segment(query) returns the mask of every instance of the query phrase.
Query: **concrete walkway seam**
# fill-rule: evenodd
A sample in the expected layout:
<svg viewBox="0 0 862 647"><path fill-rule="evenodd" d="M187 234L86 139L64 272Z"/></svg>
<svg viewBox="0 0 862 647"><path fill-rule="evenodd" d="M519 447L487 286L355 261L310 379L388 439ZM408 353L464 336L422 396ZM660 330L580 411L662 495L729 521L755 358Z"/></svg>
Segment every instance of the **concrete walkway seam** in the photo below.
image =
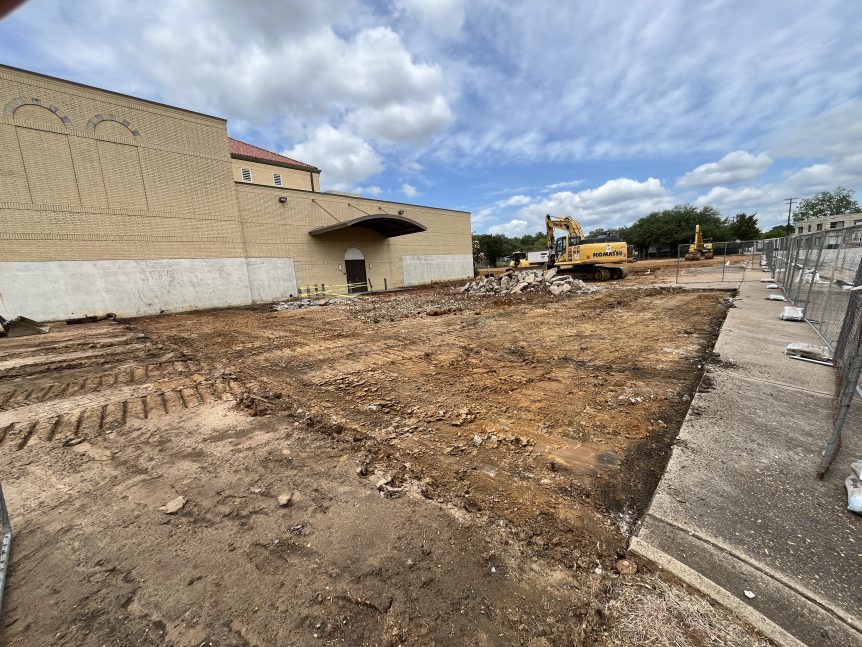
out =
<svg viewBox="0 0 862 647"><path fill-rule="evenodd" d="M771 642L787 647L806 647L805 643L800 641L762 614L744 603L731 593L668 554L635 536L630 541L630 551L652 562L702 593L747 622Z"/></svg>
<svg viewBox="0 0 862 647"><path fill-rule="evenodd" d="M789 581L775 574L772 570L753 559L737 552L719 540L704 535L681 524L667 520L651 513L646 514L658 521L684 533L726 554L797 594L830 615L837 621L849 627L862 635L862 628L856 620L845 611L834 607L800 584ZM645 540L639 540L642 545L646 544Z"/></svg>

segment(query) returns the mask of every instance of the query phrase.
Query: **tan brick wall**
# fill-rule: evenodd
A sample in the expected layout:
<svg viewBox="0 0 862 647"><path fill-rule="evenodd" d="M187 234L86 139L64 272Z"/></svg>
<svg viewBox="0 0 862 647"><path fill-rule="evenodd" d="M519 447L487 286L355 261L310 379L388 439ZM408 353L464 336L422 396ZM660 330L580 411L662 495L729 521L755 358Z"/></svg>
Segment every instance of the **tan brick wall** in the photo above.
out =
<svg viewBox="0 0 862 647"><path fill-rule="evenodd" d="M240 257L244 255L227 141L226 124L223 120L10 69L0 66L0 195L0 261L85 260Z"/></svg>
<svg viewBox="0 0 862 647"><path fill-rule="evenodd" d="M278 173L282 179L282 187L303 190L312 190L312 177L314 181L314 191L319 190L319 173L313 173L250 161L237 159L232 159L233 179L238 182L244 182L241 171L244 167L252 172L252 184L275 186L273 174Z"/></svg>
<svg viewBox="0 0 862 647"><path fill-rule="evenodd" d="M0 66L0 261L108 261L174 259L294 259L298 284L344 284L344 253L350 247L358 247L365 256L369 279L375 289L402 283L402 257L470 255L471 251L470 216L462 212L309 191L309 173L229 158L226 123L222 120ZM312 238L309 230L375 213L397 214L399 210L428 228L427 232L388 239L368 230L356 229ZM273 171L281 174L287 189L234 182L241 166L252 167L255 184L264 178L271 185ZM314 173L315 189L319 189L319 175Z"/></svg>
<svg viewBox="0 0 862 647"><path fill-rule="evenodd" d="M472 253L470 214L465 212L321 193L271 188L237 183L236 188L248 257L293 257L299 285L322 283L333 285L346 283L343 267L344 252L350 247L359 248L365 255L368 275L375 289L382 289L386 277L388 287L400 287L402 274L401 257L424 255L468 255ZM371 214L396 214L402 209L405 216L427 227L425 232L386 239L374 232L359 228L333 233L317 238L307 234L311 230ZM280 196L288 197L286 204L278 201Z"/></svg>

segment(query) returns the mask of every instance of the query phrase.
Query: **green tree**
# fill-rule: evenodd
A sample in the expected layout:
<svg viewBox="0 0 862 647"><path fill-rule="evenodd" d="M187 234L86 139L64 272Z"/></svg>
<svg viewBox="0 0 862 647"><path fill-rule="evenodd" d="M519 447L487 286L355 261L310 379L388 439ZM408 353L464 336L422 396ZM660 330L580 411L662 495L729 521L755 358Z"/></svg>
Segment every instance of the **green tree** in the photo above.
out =
<svg viewBox="0 0 862 647"><path fill-rule="evenodd" d="M823 191L809 198L800 200L793 215L793 222L797 223L814 218L826 217L846 213L855 213L861 211L859 203L853 198L855 191L838 186L833 192Z"/></svg>
<svg viewBox="0 0 862 647"><path fill-rule="evenodd" d="M744 213L741 213L736 215L729 228L731 238L742 241L754 240L759 238L761 233L757 223L756 214L749 215Z"/></svg>
<svg viewBox="0 0 862 647"><path fill-rule="evenodd" d="M592 230L587 234L587 238L592 238L607 235L611 233L611 230L607 230L603 228L599 227Z"/></svg>
<svg viewBox="0 0 862 647"><path fill-rule="evenodd" d="M512 251L522 251L526 252L543 250L547 248L546 236L544 232L537 232L534 234L527 234L523 236L514 238L512 240Z"/></svg>
<svg viewBox="0 0 862 647"><path fill-rule="evenodd" d="M474 259L478 257L485 260L490 266L496 266L498 260L514 251L512 239L500 234L474 234Z"/></svg>
<svg viewBox="0 0 862 647"><path fill-rule="evenodd" d="M726 240L729 236L729 225L714 207L706 206L699 208L689 204L682 204L666 210L652 212L630 226L619 230L621 237L627 242L641 248L645 248L652 244L667 245L674 249L677 245L691 243L694 238L696 225L700 224L704 237L716 240Z"/></svg>
<svg viewBox="0 0 862 647"><path fill-rule="evenodd" d="M777 225L768 231L761 234L761 238L765 239L776 238L784 237L788 235L787 225Z"/></svg>

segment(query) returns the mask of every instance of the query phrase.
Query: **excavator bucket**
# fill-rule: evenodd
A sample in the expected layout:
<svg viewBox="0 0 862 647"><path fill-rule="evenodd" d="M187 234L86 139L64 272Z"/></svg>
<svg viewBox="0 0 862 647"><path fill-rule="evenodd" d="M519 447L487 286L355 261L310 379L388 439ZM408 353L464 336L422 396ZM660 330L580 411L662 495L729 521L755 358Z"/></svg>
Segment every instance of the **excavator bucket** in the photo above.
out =
<svg viewBox="0 0 862 647"><path fill-rule="evenodd" d="M0 336L5 336L10 338L47 333L51 331L49 326L23 316L19 316L12 320L7 320L0 317Z"/></svg>

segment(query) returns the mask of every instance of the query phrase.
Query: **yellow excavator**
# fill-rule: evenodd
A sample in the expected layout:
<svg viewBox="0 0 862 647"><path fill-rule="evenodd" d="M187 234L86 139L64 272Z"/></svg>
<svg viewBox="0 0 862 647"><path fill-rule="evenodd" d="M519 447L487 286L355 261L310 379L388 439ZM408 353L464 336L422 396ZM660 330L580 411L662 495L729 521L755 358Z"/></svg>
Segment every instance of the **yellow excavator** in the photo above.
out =
<svg viewBox="0 0 862 647"><path fill-rule="evenodd" d="M629 272L624 268L616 265L627 263L628 244L620 239L618 235L609 235L592 238L586 237L578 221L568 217L554 218L549 213L546 217L547 242L549 251L548 266L558 268L558 272L573 274L579 277L599 281L624 278ZM565 232L563 236L555 237L555 230L561 230Z"/></svg>
<svg viewBox="0 0 862 647"><path fill-rule="evenodd" d="M703 238L700 225L696 224L695 239L689 247L688 252L684 258L688 261L695 261L714 258L714 250L712 240Z"/></svg>
<svg viewBox="0 0 862 647"><path fill-rule="evenodd" d="M520 251L516 251L511 254L511 259L509 263L509 267L518 268L527 268L531 266L527 258L527 254Z"/></svg>

